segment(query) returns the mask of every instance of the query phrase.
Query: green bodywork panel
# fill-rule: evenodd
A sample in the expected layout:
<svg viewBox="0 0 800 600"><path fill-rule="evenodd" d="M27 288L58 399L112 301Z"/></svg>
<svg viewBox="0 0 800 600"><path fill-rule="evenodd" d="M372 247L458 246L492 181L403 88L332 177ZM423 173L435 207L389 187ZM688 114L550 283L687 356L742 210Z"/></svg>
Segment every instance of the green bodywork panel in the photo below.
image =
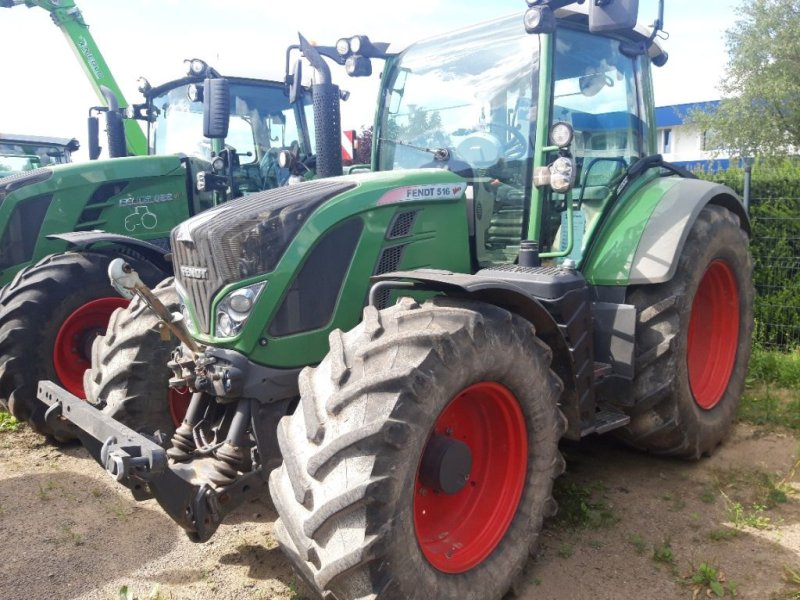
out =
<svg viewBox="0 0 800 600"><path fill-rule="evenodd" d="M676 177L654 178L642 177L620 198L590 246L580 269L590 285L627 285L634 257L649 219L666 193L682 180Z"/></svg>
<svg viewBox="0 0 800 600"><path fill-rule="evenodd" d="M319 362L328 350L328 335L333 328L349 330L360 321L363 307L366 303L370 282L383 248L402 244L406 246L397 269L432 267L459 272L471 272L471 266L464 179L445 170L428 169L411 171L362 174L343 178L357 182L357 186L327 201L310 216L288 247L272 273L225 286L212 302L212 316L220 300L232 290L260 281L269 282L252 309L251 317L237 337L231 338L197 335L197 339L205 344L237 350L255 362L272 367L298 367ZM267 330L283 299L283 295L321 237L321 232L329 231L338 224L354 218L363 220L363 228L341 288L331 321L322 328L278 338L268 335ZM451 189L460 188L458 195L450 198L418 199L377 204L386 194L403 187L421 184L453 184ZM386 233L398 211L419 210L410 234L402 239L386 240ZM211 319L211 332L215 327L215 320Z"/></svg>
<svg viewBox="0 0 800 600"><path fill-rule="evenodd" d="M194 159L182 159L176 156L150 156L52 166L52 176L46 180L17 188L0 200L0 286L8 283L16 272L50 254L65 251L68 244L61 240L48 240L46 235L77 231L103 230L125 234L138 239L151 240L167 239L172 228L195 213L195 209L208 208L211 204L210 196L204 204L195 198L195 208L187 197L190 170L195 172L202 162ZM29 202L46 206L40 222L25 221L22 228L19 216ZM21 235L16 234L23 230L25 239L36 240L31 255L19 262L14 261L20 254Z"/></svg>

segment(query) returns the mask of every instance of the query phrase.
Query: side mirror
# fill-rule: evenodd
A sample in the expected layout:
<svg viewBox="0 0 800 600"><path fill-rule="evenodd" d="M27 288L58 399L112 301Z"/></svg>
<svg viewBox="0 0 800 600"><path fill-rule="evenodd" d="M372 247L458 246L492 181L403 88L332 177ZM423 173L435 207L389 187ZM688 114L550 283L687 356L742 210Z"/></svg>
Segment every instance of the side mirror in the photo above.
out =
<svg viewBox="0 0 800 600"><path fill-rule="evenodd" d="M636 24L638 16L638 0L614 0L596 1L589 1L589 28L592 33L612 32L632 29Z"/></svg>
<svg viewBox="0 0 800 600"><path fill-rule="evenodd" d="M206 138L215 139L224 139L228 133L230 118L230 93L229 80L222 78L210 78L204 80L203 89L203 134Z"/></svg>
<svg viewBox="0 0 800 600"><path fill-rule="evenodd" d="M76 152L80 147L80 143L78 139L74 138L73 138L66 144L66 149L71 152Z"/></svg>
<svg viewBox="0 0 800 600"><path fill-rule="evenodd" d="M298 59L294 64L293 70L289 84L288 97L290 104L294 104L298 99L302 97L302 62Z"/></svg>
<svg viewBox="0 0 800 600"><path fill-rule="evenodd" d="M99 158L101 152L101 148L99 144L99 119L95 116L90 116L88 119L88 130L89 160L95 160Z"/></svg>

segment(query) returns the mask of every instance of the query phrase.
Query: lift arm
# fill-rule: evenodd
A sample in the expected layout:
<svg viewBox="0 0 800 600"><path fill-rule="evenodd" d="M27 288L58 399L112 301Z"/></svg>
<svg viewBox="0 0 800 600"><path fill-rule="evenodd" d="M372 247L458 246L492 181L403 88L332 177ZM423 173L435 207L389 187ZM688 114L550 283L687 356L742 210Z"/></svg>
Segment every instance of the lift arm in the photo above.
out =
<svg viewBox="0 0 800 600"><path fill-rule="evenodd" d="M74 0L0 0L0 7L11 8L17 5L24 5L28 7L39 7L49 12L54 23L63 33L83 68L98 98L103 106L107 106L107 101L101 90L101 86L108 88L116 95L121 109L127 107L128 103L113 76ZM125 119L124 124L128 150L132 155L147 155L147 140L138 123L131 119Z"/></svg>

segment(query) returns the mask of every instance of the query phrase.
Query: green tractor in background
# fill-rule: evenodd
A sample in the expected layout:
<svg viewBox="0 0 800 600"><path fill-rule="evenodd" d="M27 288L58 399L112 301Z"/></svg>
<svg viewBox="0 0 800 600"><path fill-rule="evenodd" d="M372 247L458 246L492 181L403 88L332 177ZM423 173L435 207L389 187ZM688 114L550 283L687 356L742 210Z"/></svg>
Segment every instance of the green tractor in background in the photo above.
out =
<svg viewBox="0 0 800 600"><path fill-rule="evenodd" d="M728 433L744 385L752 332L752 264L748 251L749 219L740 200L730 188L696 179L657 156L650 67L667 61L655 38L662 19L649 32L636 26L636 0L576 4L568 0L543 0L519 17L499 19L398 49L376 47L360 36L336 44L350 71L370 70L370 58L386 58L373 136L372 173L343 176L257 193L184 222L172 231L172 252L181 319L166 315L182 343L170 359L171 386L193 392L187 412L168 449L115 419L47 381L39 384L48 424L69 419L94 457L139 499L153 496L194 541L207 541L227 514L251 496L270 492L279 516L274 533L298 572L321 595L345 600L361 598L500 599L520 575L536 544L544 518L556 512L551 485L564 468L558 442L611 431L636 449L694 460L713 451ZM114 378L115 394L130 397L137 377L156 375L131 362L129 379ZM115 260L118 285L148 293L130 266ZM105 365L96 362L87 377L102 376Z"/></svg>
<svg viewBox="0 0 800 600"><path fill-rule="evenodd" d="M303 96L293 103L287 99L285 83L245 78L222 78L202 60L192 59L186 77L155 87L143 80L144 103L132 106L132 114L146 121L150 156L125 157L87 163L51 166L0 179L0 287L0 348L0 401L16 417L45 433L54 433L43 425L43 406L36 399L36 383L43 378L56 380L76 395L83 397L83 371L91 365L91 345L96 334L105 330L113 310L129 303L108 285L107 266L112 257L125 257L151 286L173 274L169 256L169 231L177 224L228 199L285 184L290 172L276 164L280 151L286 147L308 156L314 140L308 126L311 115L310 97ZM176 392L173 398L176 421L189 398ZM118 132L109 139L125 139L119 119L108 124ZM113 107L107 114L120 115Z"/></svg>
<svg viewBox="0 0 800 600"><path fill-rule="evenodd" d="M72 162L72 153L78 150L80 145L76 138L62 138L30 135L0 134L0 179L9 176L47 166Z"/></svg>

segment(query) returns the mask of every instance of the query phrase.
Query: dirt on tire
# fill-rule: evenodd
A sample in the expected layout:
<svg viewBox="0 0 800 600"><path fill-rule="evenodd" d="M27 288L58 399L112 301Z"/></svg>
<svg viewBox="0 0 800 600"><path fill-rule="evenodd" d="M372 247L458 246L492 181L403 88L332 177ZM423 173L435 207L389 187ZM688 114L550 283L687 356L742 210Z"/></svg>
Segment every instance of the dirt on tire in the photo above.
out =
<svg viewBox="0 0 800 600"><path fill-rule="evenodd" d="M737 583L737 599L776 600L797 597L800 588L785 581L784 567L800 571L800 503L791 490L800 489L800 477L795 472L797 440L793 432L768 432L740 423L713 457L692 462L651 456L618 446L610 437L591 437L578 444L561 444L569 466L557 483L561 512L545 524L538 556L529 561L516 593L521 600L653 598L691 600L694 592L684 579L704 561L720 570L726 582ZM239 507L207 544L192 544L152 499L140 504L106 475L79 445L60 450L26 428L18 432L0 432L0 535L7 549L0 573L0 598L9 600L116 599L124 584L140 600L150 597L157 585L161 599L262 599L295 600L312 597L292 572L273 535L274 512L268 498ZM732 506L740 504L744 517L751 513L763 476L786 480L788 497L760 513L765 528L735 527L731 520ZM577 522L570 522L570 499L591 491L586 513L579 508ZM654 553L668 542L673 560L654 560Z"/></svg>

